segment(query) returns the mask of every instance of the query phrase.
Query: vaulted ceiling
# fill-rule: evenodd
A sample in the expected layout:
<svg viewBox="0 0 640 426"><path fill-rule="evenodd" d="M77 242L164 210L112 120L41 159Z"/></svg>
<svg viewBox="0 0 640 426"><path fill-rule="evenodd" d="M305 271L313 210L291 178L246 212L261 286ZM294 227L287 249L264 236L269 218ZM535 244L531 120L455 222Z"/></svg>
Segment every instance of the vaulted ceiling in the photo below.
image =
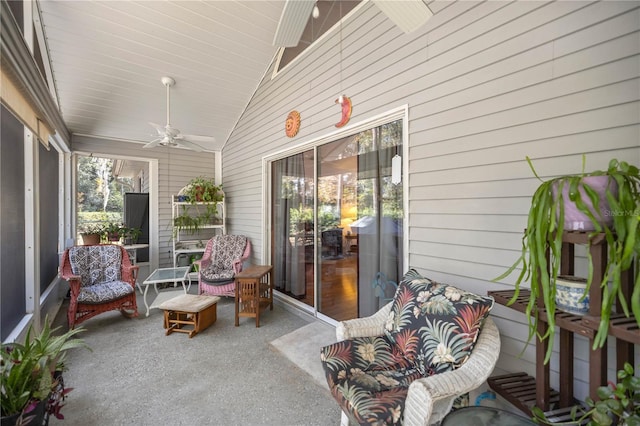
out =
<svg viewBox="0 0 640 426"><path fill-rule="evenodd" d="M200 1L182 0L162 1L154 0L128 1L98 0L37 0L37 12L43 28L39 43L48 54L49 76L53 81L54 99L71 134L146 144L159 135L149 122L164 127L167 122L167 91L161 80L165 76L172 77L176 83L170 88L171 106L170 111L171 125L183 134L213 137L216 142L196 140L204 149L216 151L222 149L258 86L278 54L274 41L281 33L303 28L314 23L307 6L304 12L286 14L303 3L314 5L316 0L210 0ZM424 0L371 0L397 24L407 32L427 20L431 13ZM300 45L306 47L326 30L357 5L359 1L318 0L320 15L311 29L304 32Z"/></svg>
<svg viewBox="0 0 640 426"><path fill-rule="evenodd" d="M144 143L154 138L157 133L148 122L166 125L166 88L160 81L163 76L173 77L177 83L171 89L171 124L186 134L213 136L217 142L204 147L213 150L220 149L249 101L254 91L277 51L272 42L285 1L227 1L40 1L39 6L55 82L57 100L65 122L72 133Z"/></svg>

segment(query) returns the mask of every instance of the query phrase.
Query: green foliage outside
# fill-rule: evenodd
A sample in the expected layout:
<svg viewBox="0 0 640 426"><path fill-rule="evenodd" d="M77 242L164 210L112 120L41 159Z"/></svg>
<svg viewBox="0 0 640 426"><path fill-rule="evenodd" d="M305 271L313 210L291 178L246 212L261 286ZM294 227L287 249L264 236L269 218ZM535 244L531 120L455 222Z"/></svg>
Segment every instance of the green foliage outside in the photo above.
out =
<svg viewBox="0 0 640 426"><path fill-rule="evenodd" d="M123 223L124 192L131 192L130 179L121 179L126 184L119 183L111 173L114 162L112 159L93 157L79 157L77 169L77 232L85 232L98 227L103 227L111 223Z"/></svg>

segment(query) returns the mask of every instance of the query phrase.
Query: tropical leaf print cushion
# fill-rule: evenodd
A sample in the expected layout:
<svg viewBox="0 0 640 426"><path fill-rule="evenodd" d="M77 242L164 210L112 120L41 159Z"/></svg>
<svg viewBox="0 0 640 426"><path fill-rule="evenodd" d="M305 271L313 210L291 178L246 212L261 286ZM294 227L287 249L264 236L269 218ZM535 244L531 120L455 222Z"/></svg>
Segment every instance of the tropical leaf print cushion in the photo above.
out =
<svg viewBox="0 0 640 426"><path fill-rule="evenodd" d="M393 307L389 315L385 331L390 340L394 342L407 359L425 376L455 369L464 363L470 354L477 339L482 323L492 308L494 301L492 297L480 296L460 289L451 285L439 283L421 276L414 269L406 274L397 290Z"/></svg>

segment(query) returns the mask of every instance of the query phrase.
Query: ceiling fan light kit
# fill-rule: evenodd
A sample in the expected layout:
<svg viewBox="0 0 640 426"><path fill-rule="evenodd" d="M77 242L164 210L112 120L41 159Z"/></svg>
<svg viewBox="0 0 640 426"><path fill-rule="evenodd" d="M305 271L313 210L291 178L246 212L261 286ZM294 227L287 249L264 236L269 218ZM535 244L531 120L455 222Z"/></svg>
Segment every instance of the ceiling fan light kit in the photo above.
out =
<svg viewBox="0 0 640 426"><path fill-rule="evenodd" d="M166 126L161 126L152 122L148 123L157 130L158 137L152 141L144 145L144 148L152 148L157 146L176 147L182 147L199 152L203 151L202 147L191 140L195 140L202 143L211 143L215 142L215 138L206 136L185 135L181 134L180 130L171 126L170 113L170 88L175 85L175 80L170 77L166 76L161 78L161 82L166 88L167 109L166 114Z"/></svg>

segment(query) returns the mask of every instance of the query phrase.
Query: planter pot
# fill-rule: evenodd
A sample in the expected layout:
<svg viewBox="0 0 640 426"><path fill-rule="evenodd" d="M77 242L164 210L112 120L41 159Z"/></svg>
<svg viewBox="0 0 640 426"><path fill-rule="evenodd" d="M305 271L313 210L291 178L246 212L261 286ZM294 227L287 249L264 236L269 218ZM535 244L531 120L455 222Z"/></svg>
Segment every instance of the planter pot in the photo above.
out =
<svg viewBox="0 0 640 426"><path fill-rule="evenodd" d="M39 426L44 424L48 424L48 417L46 411L46 406L47 400L43 400L38 403L33 410L28 413L22 414L22 422L19 424L22 426ZM1 419L1 426L14 426L19 423L17 423L21 413L17 413L10 416L3 416Z"/></svg>
<svg viewBox="0 0 640 426"><path fill-rule="evenodd" d="M614 197L617 197L618 189L616 181L607 176L588 176L581 179L581 182L578 187L581 197L588 209L596 219L600 218L599 223L610 228L614 220L605 194L608 187ZM569 199L569 184L565 181L562 192L564 207L564 229L569 230L592 231L596 229L592 221L588 216L578 209L574 202ZM595 211L592 203L585 191L582 182L586 183L590 187L598 193L600 211ZM553 190L554 196L557 197L557 185L553 185Z"/></svg>
<svg viewBox="0 0 640 426"><path fill-rule="evenodd" d="M589 311L589 296L588 294L583 298L586 288L586 279L578 277L560 275L556 281L556 295L555 299L557 308L569 313L577 315L586 315Z"/></svg>
<svg viewBox="0 0 640 426"><path fill-rule="evenodd" d="M100 244L100 234L82 234L83 245L95 245Z"/></svg>

